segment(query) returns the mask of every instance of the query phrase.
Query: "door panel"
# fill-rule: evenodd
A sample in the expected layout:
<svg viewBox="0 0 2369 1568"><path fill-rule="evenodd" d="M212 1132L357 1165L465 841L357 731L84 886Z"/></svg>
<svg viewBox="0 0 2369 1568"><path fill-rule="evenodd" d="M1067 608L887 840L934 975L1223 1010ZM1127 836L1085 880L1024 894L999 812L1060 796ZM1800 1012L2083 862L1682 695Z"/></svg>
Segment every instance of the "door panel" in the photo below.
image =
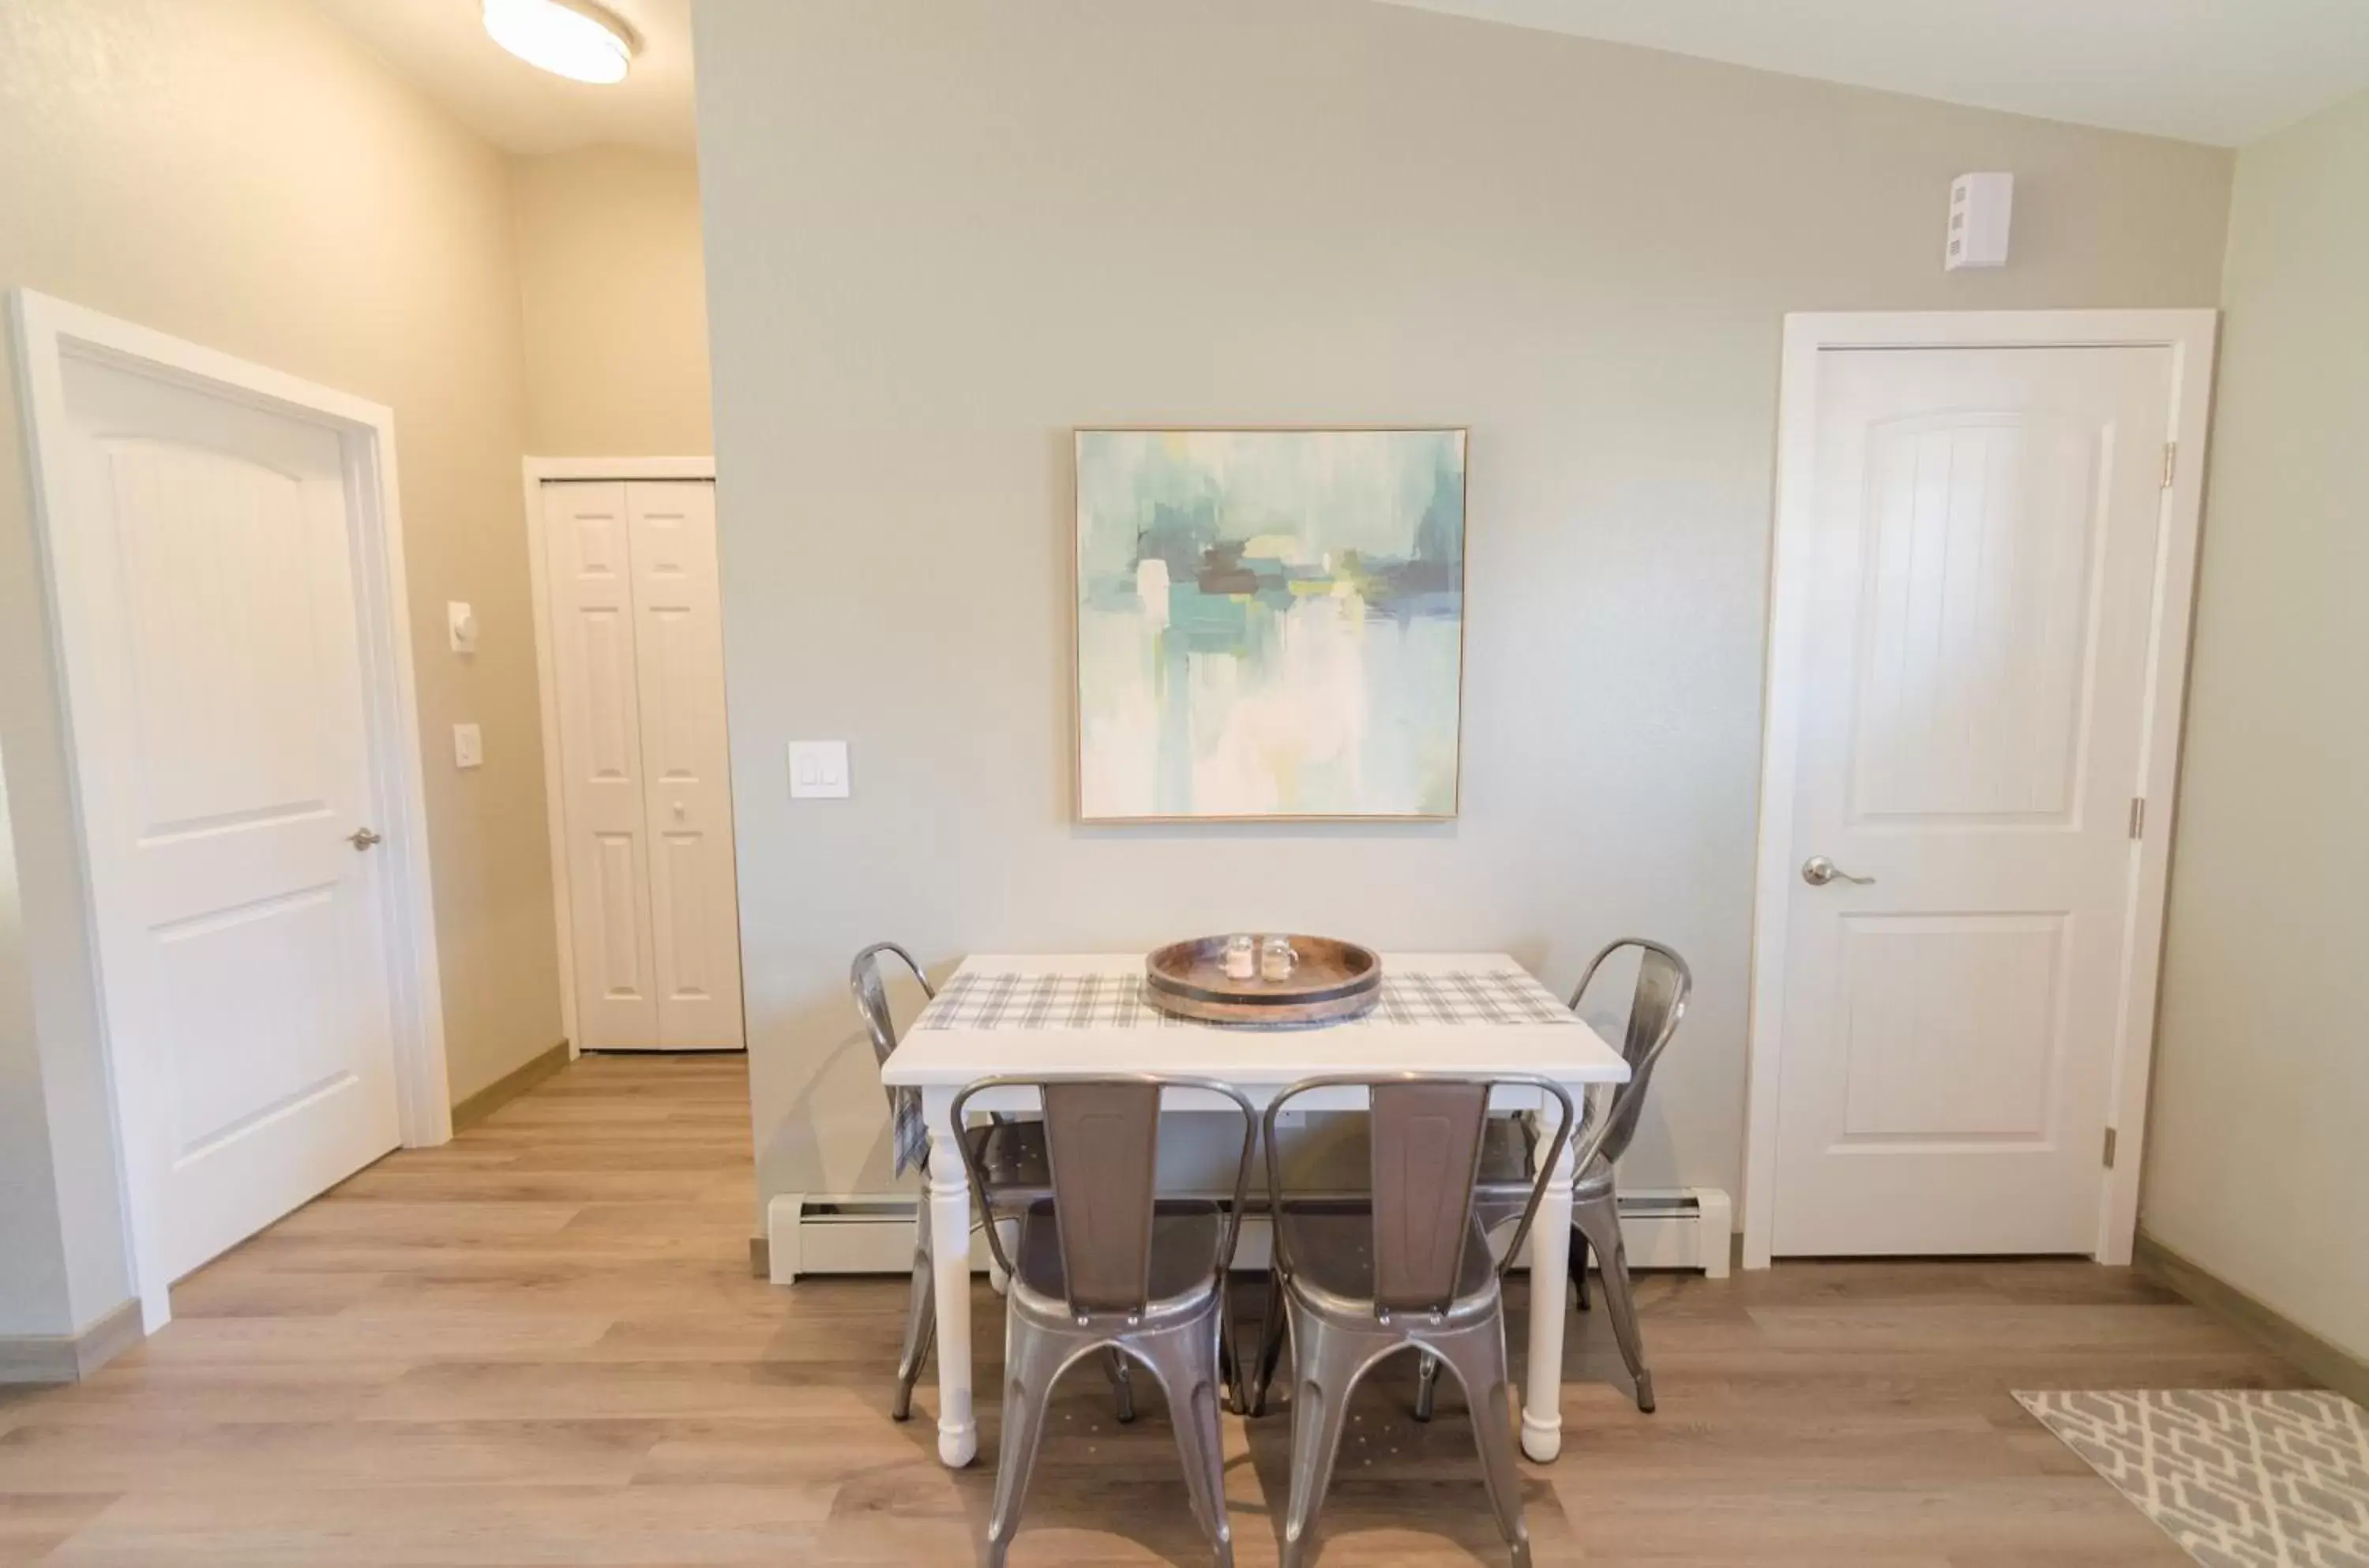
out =
<svg viewBox="0 0 2369 1568"><path fill-rule="evenodd" d="M142 1152L143 1168L160 1172L159 1256L172 1277L188 1272L395 1146L398 1139L389 988L375 859L346 841L373 818L342 450L333 429L72 357L64 366L72 462L67 514L55 522L61 614L71 659L86 668L96 697L74 719L114 1047L167 1149Z"/></svg>
<svg viewBox="0 0 2369 1568"><path fill-rule="evenodd" d="M648 1001L647 954L639 919L646 903L641 866L644 856L638 838L631 833L604 833L594 835L596 906L600 914L601 966L596 976L601 999L618 1003ZM607 1042L587 1041L587 1047Z"/></svg>
<svg viewBox="0 0 2369 1568"><path fill-rule="evenodd" d="M660 1044L670 1048L732 1048L742 1045L738 933L713 486L705 482L636 483L627 486L649 842L662 847L653 861L652 898Z"/></svg>
<svg viewBox="0 0 2369 1568"><path fill-rule="evenodd" d="M635 683L629 612L605 604L580 607L575 627L585 682L585 777L593 784L633 785L637 778L639 759L635 743Z"/></svg>
<svg viewBox="0 0 2369 1568"><path fill-rule="evenodd" d="M1853 815L1857 819L1950 818L1993 820L2062 816L2070 807L2089 611L2088 559L2093 537L2091 433L2066 418L2043 410L1882 420L1868 433L1864 599L1867 647L1860 658L1862 712L1854 744Z"/></svg>
<svg viewBox="0 0 2369 1568"><path fill-rule="evenodd" d="M326 698L311 612L303 481L231 455L143 439L101 441L112 513L120 524L145 836L208 829L232 818L321 811L330 758L324 755L323 736L285 721L291 712L308 712ZM209 658L189 659L190 648L205 648Z"/></svg>
<svg viewBox="0 0 2369 1568"><path fill-rule="evenodd" d="M657 881L664 889L668 927L658 939L658 948L670 967L665 991L668 1003L704 1002L719 994L711 979L709 933L704 922L714 898L706 873L713 858L711 843L704 834L670 832L660 835L664 867Z"/></svg>
<svg viewBox="0 0 2369 1568"><path fill-rule="evenodd" d="M1853 915L1842 917L1838 1020L1845 1062L1845 1107L1838 1147L1862 1149L1913 1140L2044 1138L2059 1036L2054 1015L2066 921L2059 915Z"/></svg>
<svg viewBox="0 0 2369 1568"><path fill-rule="evenodd" d="M2118 348L1829 351L1821 365L1815 542L1793 835L1798 855L1824 855L1868 883L1792 884L1772 1245L1780 1254L2089 1251L2094 1243L2134 847L2125 829L2141 775L2144 687L2162 502L2161 455L2170 419L2171 351Z"/></svg>
<svg viewBox="0 0 2369 1568"><path fill-rule="evenodd" d="M560 737L563 803L571 870L569 882L579 1048L648 1048L659 1036L649 927L648 856L643 805L643 752L624 485L566 483L544 486Z"/></svg>
<svg viewBox="0 0 2369 1568"><path fill-rule="evenodd" d="M309 977L340 970L339 916L333 887L298 890L252 905L155 928L166 1064L173 1081L174 1160L185 1161L267 1116L276 1115L316 1093L351 1082L351 1066L338 1047L337 1020Z"/></svg>

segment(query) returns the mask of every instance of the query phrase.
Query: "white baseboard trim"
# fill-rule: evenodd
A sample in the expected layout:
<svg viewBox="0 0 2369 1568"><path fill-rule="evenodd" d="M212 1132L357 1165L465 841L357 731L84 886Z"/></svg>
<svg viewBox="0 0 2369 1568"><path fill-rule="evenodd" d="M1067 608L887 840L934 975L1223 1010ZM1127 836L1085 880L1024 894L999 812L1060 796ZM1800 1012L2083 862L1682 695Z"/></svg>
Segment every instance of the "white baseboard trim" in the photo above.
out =
<svg viewBox="0 0 2369 1568"><path fill-rule="evenodd" d="M767 1207L768 1278L776 1285L789 1285L808 1275L906 1274L911 1269L916 1198L904 1194L846 1195L784 1194L771 1199ZM1729 1195L1722 1189L1688 1188L1623 1193L1620 1201L1622 1237L1632 1270L1695 1270L1715 1279L1728 1276L1732 1251L1733 1219ZM1264 1270L1270 1255L1267 1221L1256 1216L1245 1219L1237 1255L1239 1267ZM975 1274L988 1271L988 1249L975 1244L970 1262Z"/></svg>

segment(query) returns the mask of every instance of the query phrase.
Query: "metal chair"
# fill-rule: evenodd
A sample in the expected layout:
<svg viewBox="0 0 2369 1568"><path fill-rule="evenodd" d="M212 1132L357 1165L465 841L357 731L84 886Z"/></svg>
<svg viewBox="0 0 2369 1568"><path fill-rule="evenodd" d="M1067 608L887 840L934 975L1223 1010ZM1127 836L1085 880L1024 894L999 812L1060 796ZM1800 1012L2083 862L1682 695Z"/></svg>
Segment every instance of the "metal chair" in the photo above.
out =
<svg viewBox="0 0 2369 1568"><path fill-rule="evenodd" d="M1015 1255L1008 1253L996 1225L984 1228L989 1245L1010 1276L999 1464L984 1556L989 1568L1001 1568L1016 1530L1056 1380L1072 1363L1098 1350L1143 1362L1165 1391L1194 1513L1211 1539L1215 1563L1230 1568L1233 1553L1224 1491L1219 1412L1224 1378L1219 1346L1228 1331L1226 1289L1253 1154L1256 1113L1240 1092L1216 1082L1148 1074L1102 1077L994 1077L972 1084L956 1096L950 1114L960 1128L971 1096L989 1088L1031 1086L1042 1096L1052 1191L1024 1207ZM1242 1114L1243 1132L1232 1203L1159 1197L1157 1166L1162 1096L1165 1089L1193 1089L1230 1101ZM967 1138L962 1144L974 1183L991 1204L1002 1184Z"/></svg>
<svg viewBox="0 0 2369 1568"><path fill-rule="evenodd" d="M1296 1083L1270 1103L1264 1119L1270 1207L1274 1219L1273 1283L1246 1408L1262 1411L1288 1325L1294 1359L1290 1483L1281 1556L1283 1568L1303 1564L1336 1459L1352 1391L1373 1365L1403 1349L1420 1350L1426 1366L1448 1365L1466 1390L1488 1492L1516 1568L1531 1561L1507 1400L1509 1382L1501 1282L1505 1264L1494 1260L1475 1201L1475 1180L1493 1088L1535 1088L1560 1106L1560 1119L1505 1257L1517 1253L1576 1118L1570 1093L1550 1080L1523 1074L1482 1079L1432 1072L1382 1077L1324 1077ZM1364 1198L1291 1199L1286 1195L1276 1138L1277 1116L1289 1102L1312 1091L1360 1087L1369 1093L1371 1193Z"/></svg>
<svg viewBox="0 0 2369 1568"><path fill-rule="evenodd" d="M1622 1051L1631 1076L1612 1093L1595 1154L1583 1164L1575 1180L1570 1268L1575 1306L1586 1310L1585 1266L1591 1250L1601 1266L1605 1298L1620 1353L1632 1379L1638 1408L1648 1414L1656 1409L1652 1377L1645 1361L1619 1219L1615 1165L1635 1134L1654 1066L1683 1018L1691 986L1690 968L1674 949L1644 939L1624 938L1608 944L1590 961L1568 1004L1576 1013L1599 968L1622 949L1637 949L1640 963L1625 1026ZM1535 1135L1513 1117L1494 1121L1484 1143L1480 1181L1483 1209L1507 1209L1537 1171ZM1429 1420L1437 1376L1436 1363L1427 1360L1420 1371L1415 1411L1418 1419Z"/></svg>
<svg viewBox="0 0 2369 1568"><path fill-rule="evenodd" d="M986 1125L962 1128L963 1144L997 1174L1000 1188L1019 1207L1051 1191L1042 1123L992 1117ZM933 1345L935 1329L934 1274L929 1206L925 1200L918 1207L913 1266L890 1415L898 1422L910 1420L912 1393ZM917 961L898 944L883 942L863 948L850 964L850 987L873 1042L877 1062L885 1064L898 1043L881 965L884 954L902 963L926 999L935 994ZM1114 1356L1109 1369L1116 1391L1117 1420L1130 1423L1135 1415L1131 1384L1124 1360ZM888 1089L892 1120L920 1121L920 1098L916 1091ZM927 1144L900 1167L928 1173ZM998 1216L982 1205L991 1232ZM1018 1208L1012 1208L1003 1218L1017 1218Z"/></svg>

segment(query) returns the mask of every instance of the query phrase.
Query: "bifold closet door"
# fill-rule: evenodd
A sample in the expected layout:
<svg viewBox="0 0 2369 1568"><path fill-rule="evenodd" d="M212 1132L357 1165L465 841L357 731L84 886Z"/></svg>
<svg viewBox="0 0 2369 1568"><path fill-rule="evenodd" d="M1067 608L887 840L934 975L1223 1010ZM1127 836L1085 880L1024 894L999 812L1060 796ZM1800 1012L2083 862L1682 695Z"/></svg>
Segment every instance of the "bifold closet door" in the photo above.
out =
<svg viewBox="0 0 2369 1568"><path fill-rule="evenodd" d="M715 1049L742 1045L712 484L704 483L557 483L544 487L562 775L578 1046L586 1049Z"/></svg>
<svg viewBox="0 0 2369 1568"><path fill-rule="evenodd" d="M727 1049L743 1044L735 878L713 484L666 481L625 486L639 694L653 961L658 1001L658 1046L673 1049Z"/></svg>

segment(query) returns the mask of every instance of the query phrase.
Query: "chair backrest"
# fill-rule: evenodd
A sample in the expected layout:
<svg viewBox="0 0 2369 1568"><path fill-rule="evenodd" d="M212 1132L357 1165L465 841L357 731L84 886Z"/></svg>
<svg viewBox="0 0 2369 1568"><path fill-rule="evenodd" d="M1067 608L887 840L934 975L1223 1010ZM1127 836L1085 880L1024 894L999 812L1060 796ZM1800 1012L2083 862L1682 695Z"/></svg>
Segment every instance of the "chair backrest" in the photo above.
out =
<svg viewBox="0 0 2369 1568"><path fill-rule="evenodd" d="M1362 1088L1368 1093L1374 1293L1379 1312L1444 1310L1455 1300L1470 1236L1483 1132L1493 1090L1501 1086L1539 1089L1561 1108L1558 1122L1518 1224L1497 1267L1500 1273L1523 1244L1553 1168L1574 1129L1574 1107L1569 1092L1554 1082L1528 1074L1479 1078L1457 1074L1412 1072L1383 1076L1328 1076L1294 1083L1271 1101L1263 1122L1271 1209L1280 1217L1287 1201L1277 1135L1279 1115L1289 1101L1313 1091L1333 1088ZM1289 1272L1288 1227L1278 1223L1274 1236L1277 1265Z"/></svg>
<svg viewBox="0 0 2369 1568"><path fill-rule="evenodd" d="M1453 1297L1466 1243L1489 1093L1483 1082L1378 1083L1371 1091L1369 1160L1374 1217L1373 1253L1375 1300L1383 1309L1418 1310L1441 1307Z"/></svg>
<svg viewBox="0 0 2369 1568"><path fill-rule="evenodd" d="M1149 1304L1154 1223L1159 1200L1158 1151L1162 1093L1173 1088L1203 1091L1229 1099L1241 1113L1243 1129L1234 1189L1214 1265L1219 1278L1230 1267L1252 1161L1257 1123L1254 1109L1237 1089L1213 1081L1153 1074L1002 1076L976 1081L955 1097L950 1113L978 1199L992 1211L998 1185L971 1141L959 1138L970 1099L984 1089L1030 1087L1041 1096L1052 1192L1052 1219L1060 1249L1068 1303L1073 1316L1140 1314ZM1008 1276L1016 1273L995 1225L982 1228L993 1256Z"/></svg>
<svg viewBox="0 0 2369 1568"><path fill-rule="evenodd" d="M1646 939L1622 938L1608 944L1589 963L1569 1005L1577 1012L1600 967L1618 953L1631 948L1638 950L1639 967L1627 1018L1621 1049L1631 1072L1629 1080L1615 1089L1597 1151L1606 1162L1617 1162L1631 1140L1642 1110L1655 1062L1675 1034L1685 1011L1691 986L1690 969L1675 950Z"/></svg>
<svg viewBox="0 0 2369 1568"><path fill-rule="evenodd" d="M884 942L866 946L857 954L850 965L849 980L853 998L869 1031L875 1048L876 1061L884 1065L898 1045L896 1029L887 993L880 958L886 954L901 962L927 999L935 995L916 959L898 944Z"/></svg>

